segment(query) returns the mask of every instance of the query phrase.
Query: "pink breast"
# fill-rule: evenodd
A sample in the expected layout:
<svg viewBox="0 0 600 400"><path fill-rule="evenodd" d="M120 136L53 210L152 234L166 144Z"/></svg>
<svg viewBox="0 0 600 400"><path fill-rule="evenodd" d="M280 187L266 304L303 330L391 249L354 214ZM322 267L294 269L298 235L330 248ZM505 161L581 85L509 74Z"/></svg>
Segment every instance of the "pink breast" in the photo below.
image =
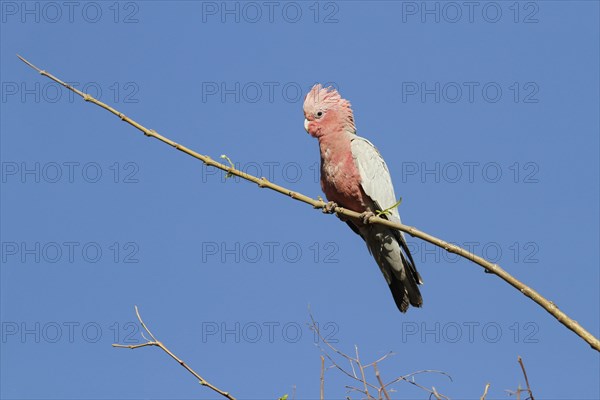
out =
<svg viewBox="0 0 600 400"><path fill-rule="evenodd" d="M344 207L354 211L361 212L366 210L364 199L364 195L360 183L361 181L359 172L351 153L350 145L350 141L345 138L341 138L338 140L320 140L321 160L321 183L322 189L329 201L333 201Z"/></svg>

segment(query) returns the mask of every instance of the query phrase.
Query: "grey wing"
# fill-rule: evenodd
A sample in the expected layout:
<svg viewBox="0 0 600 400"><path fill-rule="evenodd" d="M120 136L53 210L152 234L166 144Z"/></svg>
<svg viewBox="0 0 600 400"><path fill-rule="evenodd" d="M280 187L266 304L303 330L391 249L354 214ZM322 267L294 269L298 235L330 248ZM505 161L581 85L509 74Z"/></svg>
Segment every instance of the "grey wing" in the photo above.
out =
<svg viewBox="0 0 600 400"><path fill-rule="evenodd" d="M396 204L398 200L395 195L393 186L389 170L384 160L374 145L366 139L356 136L351 141L351 150L361 178L361 185L365 193L373 202L378 210L384 210ZM419 284L423 282L420 275L417 271L415 264L405 239L404 234L400 231L394 229L394 236L400 245L403 255L404 263L415 279ZM395 222L401 222L397 208L393 208L388 215L382 215L382 217Z"/></svg>
<svg viewBox="0 0 600 400"><path fill-rule="evenodd" d="M361 178L361 185L364 191L376 205L379 210L382 210L392 206L397 202L390 174L387 165L374 145L366 139L356 136L351 141L351 150ZM399 222L400 222L398 211L395 207L387 218Z"/></svg>

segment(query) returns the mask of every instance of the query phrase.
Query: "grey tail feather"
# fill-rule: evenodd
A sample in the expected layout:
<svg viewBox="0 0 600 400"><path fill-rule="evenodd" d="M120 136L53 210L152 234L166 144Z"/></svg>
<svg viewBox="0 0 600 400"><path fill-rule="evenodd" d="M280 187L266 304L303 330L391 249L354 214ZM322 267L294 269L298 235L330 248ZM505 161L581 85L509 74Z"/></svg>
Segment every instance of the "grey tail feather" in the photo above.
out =
<svg viewBox="0 0 600 400"><path fill-rule="evenodd" d="M416 269L415 265L410 252L404 240L404 244L403 248L411 261L407 260L402 254L402 261L406 269L409 269L406 271L406 278L404 282L405 288L411 305L418 307L422 307L423 301L418 285L423 284L422 278Z"/></svg>
<svg viewBox="0 0 600 400"><path fill-rule="evenodd" d="M406 242L403 236L399 231L395 231L397 240L398 240L402 251L401 254L402 263L405 269L405 279L401 280L392 274L392 281L389 286L396 304L399 309L403 313L407 311L409 304L415 307L422 307L423 301L418 285L423 283L422 279L416 268L415 264Z"/></svg>
<svg viewBox="0 0 600 400"><path fill-rule="evenodd" d="M417 307L421 307L423 303L422 297L416 283L409 274L404 282L392 275L392 280L389 286L391 293L398 308L403 314L407 311L410 305Z"/></svg>
<svg viewBox="0 0 600 400"><path fill-rule="evenodd" d="M390 272L391 280L389 287L395 302L399 310L403 313L407 311L410 305L417 307L422 307L423 301L418 285L424 284L422 278L416 268L416 266L403 233L397 229L392 229L393 235L399 244L401 250L400 254L405 274L405 279L401 280ZM363 238L367 244L370 253L373 254L369 246L367 238L360 231L351 221L346 222L352 230ZM379 210L383 210L376 201L374 203ZM388 219L384 213L380 218Z"/></svg>

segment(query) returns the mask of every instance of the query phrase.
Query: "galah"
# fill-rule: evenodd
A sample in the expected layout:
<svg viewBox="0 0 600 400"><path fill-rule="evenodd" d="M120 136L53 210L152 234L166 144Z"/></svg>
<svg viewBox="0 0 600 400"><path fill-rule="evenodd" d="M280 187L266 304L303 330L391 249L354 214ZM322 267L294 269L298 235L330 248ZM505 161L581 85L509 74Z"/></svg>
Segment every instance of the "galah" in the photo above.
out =
<svg viewBox="0 0 600 400"><path fill-rule="evenodd" d="M401 222L397 207L397 203L391 178L387 165L374 145L366 139L357 135L352 110L349 102L341 97L334 88L324 88L319 84L314 86L306 96L304 103L305 129L313 137L318 139L321 162L321 187L329 202L326 210L331 211L337 206L361 213L361 220L344 219L353 231L362 237L384 276L397 306L401 312L406 312L410 305L417 307L422 307L422 297L417 285L423 283L413 260L402 232L379 224L369 224L367 219L379 211L388 211L379 215L393 222Z"/></svg>

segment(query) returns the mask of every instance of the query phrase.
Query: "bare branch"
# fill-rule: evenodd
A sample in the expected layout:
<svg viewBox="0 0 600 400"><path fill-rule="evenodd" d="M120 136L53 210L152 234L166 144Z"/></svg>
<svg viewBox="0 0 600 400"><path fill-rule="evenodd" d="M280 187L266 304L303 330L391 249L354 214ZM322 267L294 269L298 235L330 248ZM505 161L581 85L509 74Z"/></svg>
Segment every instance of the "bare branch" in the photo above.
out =
<svg viewBox="0 0 600 400"><path fill-rule="evenodd" d="M113 347L119 348L123 348L136 349L141 347L152 346L159 346L155 343L157 342L148 342L146 343L145 343L137 345L126 345L116 344L112 344Z"/></svg>
<svg viewBox="0 0 600 400"><path fill-rule="evenodd" d="M354 391L367 395L367 393L365 393L363 389L360 389L353 386L347 385L345 387L350 390L348 391L350 392Z"/></svg>
<svg viewBox="0 0 600 400"><path fill-rule="evenodd" d="M142 319L137 306L135 306L135 312L140 323L144 329L153 340L139 345L131 345L113 344L112 347L135 349L148 346L156 346L160 348L189 372L196 377L201 385L209 388L220 395L230 400L236 400L231 394L220 389L211 384L207 381L173 353L161 342L157 340L155 336L150 331Z"/></svg>
<svg viewBox="0 0 600 400"><path fill-rule="evenodd" d="M373 365L373 369L374 367L376 377L380 385L381 389L380 391L382 391L385 396L386 400L391 400L389 395L381 379L379 371L377 367L377 362L374 362Z"/></svg>
<svg viewBox="0 0 600 400"><path fill-rule="evenodd" d="M144 329L153 340L154 342L158 342L158 341L155 337L150 331L146 325L143 321L139 312L137 305L134 306L136 314L136 315L140 323Z"/></svg>
<svg viewBox="0 0 600 400"><path fill-rule="evenodd" d="M329 343L321 334L317 324L314 319L311 313L309 311L310 320L311 318L311 323L310 327L316 332L320 340L325 344L333 351L337 354L348 360L352 362L358 362L358 360L351 357L340 351Z"/></svg>
<svg viewBox="0 0 600 400"><path fill-rule="evenodd" d="M480 400L485 400L485 398L487 395L490 385L488 382L485 387L483 395L480 398Z"/></svg>
<svg viewBox="0 0 600 400"><path fill-rule="evenodd" d="M414 376L419 374L426 373L437 373L448 377L451 382L452 380L450 375L442 371L432 370L420 370L422 371L417 371L397 378L390 382L384 385L386 388L391 385L400 381L406 382L423 390L427 392L431 395L436 395L435 388L432 387L433 390L419 384L414 380ZM443 399L450 399L442 394L437 393L437 396L439 396ZM413 379L407 379L411 377Z"/></svg>
<svg viewBox="0 0 600 400"><path fill-rule="evenodd" d="M411 378L417 375L425 373L435 373L443 375L449 378L450 381L453 381L451 376L445 372L437 370L421 370L419 371L413 372L409 374L401 376L391 381L385 385L386 387L391 385L399 381L406 381L411 383L415 380L409 382L408 378Z"/></svg>
<svg viewBox="0 0 600 400"><path fill-rule="evenodd" d="M421 231L414 227L398 223L376 216L373 216L367 221L372 224L381 224L407 233L412 236L426 241L469 260L481 266L488 272L496 275L542 307L562 324L586 341L591 347L600 352L600 341L577 322L569 317L552 302L541 296L538 292L524 284L504 270L497 264L488 261L460 247ZM264 177L259 178L213 160L210 156L200 154L159 134L154 130L147 128L113 108L86 93L80 91L49 73L40 69L17 54L19 59L38 72L82 97L85 101L90 102L110 112L142 132L147 136L157 139L209 165L224 171L229 175L234 175L254 183L263 188L267 188L312 206L317 209L325 209L327 205L322 199L316 200L307 196L270 182ZM361 220L361 213L345 209L341 207L336 207L332 210L339 215Z"/></svg>
<svg viewBox="0 0 600 400"><path fill-rule="evenodd" d="M325 358L321 355L320 357L321 361L321 367L320 386L320 400L324 400L324 379L325 365L324 367L325 362Z"/></svg>
<svg viewBox="0 0 600 400"><path fill-rule="evenodd" d="M516 396L516 400L520 400L520 396L522 392L526 391L526 389L522 389L519 383L517 390L515 391L509 390L505 390L508 394L510 396L514 395Z"/></svg>
<svg viewBox="0 0 600 400"><path fill-rule="evenodd" d="M366 368L370 367L387 359L387 357L395 355L396 354L391 351L381 357L377 360L369 364L365 365L365 369Z"/></svg>
<svg viewBox="0 0 600 400"><path fill-rule="evenodd" d="M351 373L339 365L321 346L317 345L322 352L325 357L332 363L332 367L336 368L346 375L352 379L365 384L376 390L378 390L376 386L369 383L358 377L354 368L354 363L358 363L358 360L355 359L342 352L329 343L321 334L317 324L314 320L313 316L309 313L312 322L310 326L317 334L321 342L325 344L334 352L345 359L349 362L352 369L352 373Z"/></svg>
<svg viewBox="0 0 600 400"><path fill-rule="evenodd" d="M401 381L407 382L415 386L440 399L447 399L449 398L438 393L434 388L430 389L421 385L414 381L414 376L423 373L436 373L441 374L447 377L452 381L451 376L444 372L433 370L423 370L414 372L397 378L387 384L383 384L376 363L383 360L394 353L389 352L374 362L366 365L370 366L373 365L376 377L379 383L379 387L367 381L365 372L366 366L361 363L357 345L355 348L355 358L349 356L332 345L322 336L313 316L309 311L311 322L310 326L316 333L320 341L324 343L327 347L350 363L352 367L352 373L341 367L332 356L327 353L322 347L317 344L325 357L332 363L332 367L337 369L350 378L363 384L364 388L360 389L353 386L345 386L352 391L356 391L365 395L369 399L375 399L369 392L369 388L377 390L379 399L382 399L381 394L384 393L387 400L389 400L388 386ZM361 373L360 377L355 373L354 366L355 362Z"/></svg>
<svg viewBox="0 0 600 400"><path fill-rule="evenodd" d="M365 375L364 369L360 361L358 349L358 346L355 345L355 352L356 356L357 364L361 373L361 380L364 384L365 393L369 399L370 399L374 398L369 394L368 389L368 384Z"/></svg>
<svg viewBox="0 0 600 400"><path fill-rule="evenodd" d="M525 380L527 388L527 392L529 393L529 397L528 400L534 400L534 397L531 390L526 371L522 358L519 355L518 358L518 363L520 364Z"/></svg>

